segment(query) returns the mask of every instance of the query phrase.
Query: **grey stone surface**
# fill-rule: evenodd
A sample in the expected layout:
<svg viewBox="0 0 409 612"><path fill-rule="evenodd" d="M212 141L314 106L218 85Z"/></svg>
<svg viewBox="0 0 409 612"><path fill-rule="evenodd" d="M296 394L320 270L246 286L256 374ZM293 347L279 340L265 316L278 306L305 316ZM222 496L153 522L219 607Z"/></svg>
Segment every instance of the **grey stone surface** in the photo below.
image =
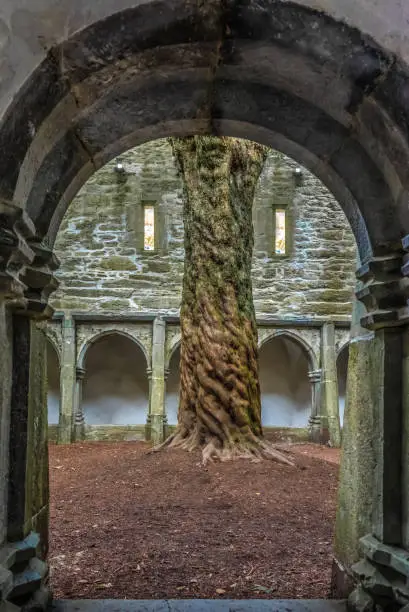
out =
<svg viewBox="0 0 409 612"><path fill-rule="evenodd" d="M7 527L7 508L8 486L8 468L9 458L8 454L9 446L10 411L11 391L12 367L12 357L11 318L5 307L4 303L0 302L0 344L1 348L0 353L0 547L5 539Z"/></svg>
<svg viewBox="0 0 409 612"><path fill-rule="evenodd" d="M118 178L115 161L100 170L86 183L72 203L65 217L56 241L55 250L61 261L58 277L62 284L52 299L54 309L121 314L135 312L177 313L180 304L184 261L181 181L177 175L170 145L165 139L143 145L124 154L120 159L126 173ZM310 317L348 320L354 279L356 249L352 232L339 205L318 179L303 168L300 181L295 174L298 165L292 160L272 150L259 181L255 196L253 220L255 231L255 245L252 271L254 300L257 313L286 317ZM157 248L155 252L143 252L143 203L153 204L156 210ZM274 256L274 208L286 209L288 257Z"/></svg>
<svg viewBox="0 0 409 612"><path fill-rule="evenodd" d="M50 608L50 612L346 612L344 601L328 600L206 600L197 599L195 600L81 600L75 601L63 600L55 601Z"/></svg>

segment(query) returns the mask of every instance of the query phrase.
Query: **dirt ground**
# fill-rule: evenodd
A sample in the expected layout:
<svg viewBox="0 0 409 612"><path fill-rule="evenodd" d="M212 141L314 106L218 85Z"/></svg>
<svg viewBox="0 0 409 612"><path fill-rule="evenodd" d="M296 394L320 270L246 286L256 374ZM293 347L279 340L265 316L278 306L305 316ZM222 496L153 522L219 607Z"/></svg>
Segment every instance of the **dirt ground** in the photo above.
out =
<svg viewBox="0 0 409 612"><path fill-rule="evenodd" d="M56 598L264 598L319 598L328 596L339 455L338 450L312 445L292 445L299 468L293 468L266 461L259 463L240 461L201 467L199 455L174 450L148 455L146 443L123 443L84 443L66 446L50 446L51 514L51 537L50 558L52 587Z"/></svg>

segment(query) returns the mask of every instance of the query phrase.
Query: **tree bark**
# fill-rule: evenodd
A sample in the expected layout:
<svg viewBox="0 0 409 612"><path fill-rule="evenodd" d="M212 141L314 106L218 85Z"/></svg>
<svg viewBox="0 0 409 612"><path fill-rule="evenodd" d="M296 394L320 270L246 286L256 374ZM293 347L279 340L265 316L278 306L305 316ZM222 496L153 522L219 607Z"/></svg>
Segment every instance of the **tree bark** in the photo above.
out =
<svg viewBox="0 0 409 612"><path fill-rule="evenodd" d="M258 368L257 331L252 292L251 271L253 244L252 210L255 188L266 158L266 149L260 145L242 140L203 136L196 136L183 139L172 139L172 146L184 187L184 214L185 258L181 316L181 329L180 398L177 430L163 445L180 446L189 450L202 448L204 462L216 458L223 460L241 457L256 459L270 457L291 464L289 460L262 439L260 386Z"/></svg>

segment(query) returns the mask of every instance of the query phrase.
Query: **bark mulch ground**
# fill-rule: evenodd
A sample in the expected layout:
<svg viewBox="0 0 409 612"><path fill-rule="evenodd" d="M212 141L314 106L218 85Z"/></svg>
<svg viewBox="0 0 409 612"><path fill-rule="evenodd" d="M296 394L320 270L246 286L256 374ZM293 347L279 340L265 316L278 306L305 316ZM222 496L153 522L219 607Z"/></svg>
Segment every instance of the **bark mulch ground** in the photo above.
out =
<svg viewBox="0 0 409 612"><path fill-rule="evenodd" d="M319 598L328 596L336 497L338 451L312 445L294 445L297 462L302 469L296 469L267 461L256 463L241 461L201 466L200 455L171 450L156 454L146 454L146 443L85 443L63 446L50 446L51 506L51 542L50 549L51 581L56 598L284 598Z"/></svg>

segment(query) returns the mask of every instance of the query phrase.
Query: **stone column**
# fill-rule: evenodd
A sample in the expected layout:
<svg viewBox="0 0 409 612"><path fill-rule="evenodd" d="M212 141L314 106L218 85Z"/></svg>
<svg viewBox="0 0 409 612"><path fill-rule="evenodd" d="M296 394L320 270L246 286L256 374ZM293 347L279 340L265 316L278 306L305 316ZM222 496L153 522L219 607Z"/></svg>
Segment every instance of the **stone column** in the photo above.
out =
<svg viewBox="0 0 409 612"><path fill-rule="evenodd" d="M57 284L52 272L58 267L58 261L50 250L38 241L34 225L25 212L0 202L1 223L0 242L0 330L2 341L0 356L0 534L0 593L0 609L11 609L16 604L27 612L45 609L49 603L48 570L45 560L48 546L48 504L49 496L48 479L46 337L38 321L50 317L52 313L46 302ZM3 541L6 533L7 541Z"/></svg>
<svg viewBox="0 0 409 612"><path fill-rule="evenodd" d="M13 357L12 318L5 301L0 294L0 336L1 340L0 363L0 549L6 538L7 530L7 502L8 492L7 482L9 471L9 444L10 422L12 383L12 373Z"/></svg>
<svg viewBox="0 0 409 612"><path fill-rule="evenodd" d="M62 323L62 357L60 371L61 380L60 385L61 393L60 412L58 434L58 444L71 443L73 436L75 395L76 379L76 353L75 330L75 323L71 316L66 314Z"/></svg>
<svg viewBox="0 0 409 612"><path fill-rule="evenodd" d="M332 446L337 447L341 447L341 434L339 414L339 405L335 339L335 327L333 323L324 323L321 336L321 364L322 368L321 391L321 397L322 407L321 412L324 418L327 422L329 439Z"/></svg>
<svg viewBox="0 0 409 612"><path fill-rule="evenodd" d="M309 371L308 375L311 385L312 398L311 402L311 415L309 421L310 437L311 441L318 443L322 441L321 428L322 429L320 412L321 404L321 381L322 373L321 369Z"/></svg>
<svg viewBox="0 0 409 612"><path fill-rule="evenodd" d="M339 477L338 499L335 531L334 554L331 593L334 598L345 598L353 588L351 568L360 558L360 538L372 530L372 502L374 461L373 436L376 380L374 378L376 367L374 349L374 334L360 326L360 320L365 314L365 306L354 298L351 326L351 338L349 346L349 355L340 470Z"/></svg>
<svg viewBox="0 0 409 612"><path fill-rule="evenodd" d="M75 404L74 409L75 418L74 419L74 441L80 441L84 440L85 436L85 422L82 407L82 398L83 382L85 375L85 369L78 367L77 366L76 371Z"/></svg>
<svg viewBox="0 0 409 612"><path fill-rule="evenodd" d="M150 406L149 410L150 424L150 439L154 445L160 444L164 440L165 416L165 350L166 328L166 322L162 319L156 318L153 323L152 358L152 370L150 396Z"/></svg>
<svg viewBox="0 0 409 612"><path fill-rule="evenodd" d="M361 326L374 332L374 337L366 352L366 359L369 365L370 375L360 376L357 385L367 385L368 404L372 407L373 426L368 429L365 421L362 417L358 442L366 447L365 451L360 451L363 458L367 455L367 474L357 472L359 480L350 472L351 486L355 488L357 503L363 503L360 499L366 497L368 509L366 514L358 515L354 520L366 522L359 531L369 530L359 541L362 559L351 567L353 577L358 585L349 598L349 608L357 610L396 609L409 601L409 568L408 553L404 549L405 512L403 488L405 470L401 468L405 459L403 439L405 428L405 390L403 375L406 366L405 345L407 334L409 282L404 277L409 271L403 263L402 251L372 258L358 270L357 277L362 283L362 289L356 292L357 297L365 306L368 314L361 319ZM369 515L371 515L371 525L369 529ZM371 415L368 407L369 420Z"/></svg>

